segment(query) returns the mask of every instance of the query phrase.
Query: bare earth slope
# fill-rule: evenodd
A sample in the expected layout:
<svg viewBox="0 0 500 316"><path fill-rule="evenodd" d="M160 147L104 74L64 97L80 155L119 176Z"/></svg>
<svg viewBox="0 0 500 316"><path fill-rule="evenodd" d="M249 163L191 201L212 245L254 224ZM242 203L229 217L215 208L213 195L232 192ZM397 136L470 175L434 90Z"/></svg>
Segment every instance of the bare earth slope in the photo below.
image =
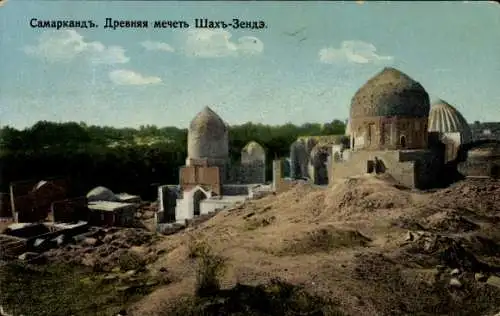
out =
<svg viewBox="0 0 500 316"><path fill-rule="evenodd" d="M301 184L282 194L246 203L238 208L221 212L211 219L193 228L165 238L153 247L162 254L149 266L151 270L169 274L172 283L157 290L136 304L131 311L133 315L157 315L163 313L167 305L185 294L192 294L195 282L196 262L189 258L189 245L192 240L206 240L216 253L227 258L227 269L222 279L223 287L228 288L238 283L259 284L277 277L295 284L301 284L310 292L335 300L347 315L495 315L500 309L500 182L487 180L460 182L447 189L427 193L401 189L389 179L372 176L364 176L332 183L327 189Z"/></svg>

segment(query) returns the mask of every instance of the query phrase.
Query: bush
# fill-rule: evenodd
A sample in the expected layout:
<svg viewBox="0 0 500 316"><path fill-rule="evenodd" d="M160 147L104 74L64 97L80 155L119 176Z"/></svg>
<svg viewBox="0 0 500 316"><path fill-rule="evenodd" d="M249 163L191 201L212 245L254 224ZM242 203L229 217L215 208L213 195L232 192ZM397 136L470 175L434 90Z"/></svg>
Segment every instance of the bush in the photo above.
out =
<svg viewBox="0 0 500 316"><path fill-rule="evenodd" d="M134 270L138 270L142 269L145 265L145 260L139 255L135 253L131 252L126 252L119 256L118 260L118 264L121 270L123 271Z"/></svg>
<svg viewBox="0 0 500 316"><path fill-rule="evenodd" d="M189 258L197 258L197 264L196 295L199 297L204 297L213 295L220 290L220 283L219 279L225 270L225 258L214 254L210 246L205 242L192 239L189 245Z"/></svg>

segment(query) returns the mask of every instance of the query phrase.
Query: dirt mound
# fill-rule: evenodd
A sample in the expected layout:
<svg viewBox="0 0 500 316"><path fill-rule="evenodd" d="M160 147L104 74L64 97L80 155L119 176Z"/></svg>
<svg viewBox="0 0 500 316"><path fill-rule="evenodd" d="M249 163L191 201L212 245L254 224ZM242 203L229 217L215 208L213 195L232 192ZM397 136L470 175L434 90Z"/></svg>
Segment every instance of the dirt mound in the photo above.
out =
<svg viewBox="0 0 500 316"><path fill-rule="evenodd" d="M371 210L407 207L411 200L408 192L399 189L390 180L371 175L366 177L352 178L332 185L331 190L328 195L328 202L331 207L346 210L350 208Z"/></svg>
<svg viewBox="0 0 500 316"><path fill-rule="evenodd" d="M420 231L418 232L411 232L406 244L402 246L403 253L396 257L402 262L411 262L416 263L423 267L433 267L437 265L443 265L453 268L457 268L463 271L476 272L490 271L493 269L489 265L477 259L476 255L468 249L461 239L457 238L453 238L443 235Z"/></svg>
<svg viewBox="0 0 500 316"><path fill-rule="evenodd" d="M441 211L443 212L438 212L428 217L424 222L426 227L430 230L445 232L452 232L454 233L467 232L479 229L480 227L479 225L452 211Z"/></svg>
<svg viewBox="0 0 500 316"><path fill-rule="evenodd" d="M494 221L496 209L477 208L479 198L483 205L495 206L497 197L493 196L497 189L494 183L466 182L433 193L410 190L399 186L390 178L370 175L338 181L325 188L302 183L295 184L289 191L246 203L230 210L224 210L205 222L184 232L167 236L162 243L150 248L166 252L151 264L152 269L166 268L175 280L195 280L198 272L189 251L189 237L208 242L216 254L227 259L227 270L220 281L224 289L230 289L239 283L251 285L267 284L274 276L292 284L304 284L304 291L337 300L342 310L348 315L430 315L483 315L493 309L500 310L500 291L479 281L449 280L435 282L432 270L444 265L448 270L457 269L465 273L499 274L498 265L494 258L500 241L500 228ZM180 282L174 282L157 295L143 301L135 315L146 315L144 309L155 315L160 314L152 308L168 295L174 302L178 287L187 288ZM219 305L208 302L203 303L216 312L226 311L223 306L232 300L219 296Z"/></svg>
<svg viewBox="0 0 500 316"><path fill-rule="evenodd" d="M371 240L357 231L353 230L336 229L333 225L309 231L294 240L286 240L283 242L284 246L278 253L280 255L292 255L309 254L317 252L325 252L340 248L353 247L359 247L366 246Z"/></svg>
<svg viewBox="0 0 500 316"><path fill-rule="evenodd" d="M472 210L476 212L482 213L500 210L500 181L492 179L484 179L476 180L468 179L454 184L448 188L433 193L430 197L435 205L447 208L456 208L458 207Z"/></svg>

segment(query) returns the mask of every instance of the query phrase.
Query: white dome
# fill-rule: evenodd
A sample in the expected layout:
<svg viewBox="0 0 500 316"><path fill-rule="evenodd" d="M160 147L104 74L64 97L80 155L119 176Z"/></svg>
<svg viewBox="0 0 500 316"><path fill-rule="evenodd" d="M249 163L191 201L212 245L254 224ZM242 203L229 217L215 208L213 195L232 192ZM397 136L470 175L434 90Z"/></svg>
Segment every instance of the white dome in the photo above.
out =
<svg viewBox="0 0 500 316"><path fill-rule="evenodd" d="M429 114L428 130L429 132L452 133L457 133L457 132L461 134L462 143L466 143L472 141L472 133L469 125L466 120L456 108L446 102L442 100L437 100L431 107Z"/></svg>
<svg viewBox="0 0 500 316"><path fill-rule="evenodd" d="M114 201L118 201L118 199L114 193L112 191L105 187L99 186L89 191L86 197L89 202L98 201L109 201L113 202Z"/></svg>

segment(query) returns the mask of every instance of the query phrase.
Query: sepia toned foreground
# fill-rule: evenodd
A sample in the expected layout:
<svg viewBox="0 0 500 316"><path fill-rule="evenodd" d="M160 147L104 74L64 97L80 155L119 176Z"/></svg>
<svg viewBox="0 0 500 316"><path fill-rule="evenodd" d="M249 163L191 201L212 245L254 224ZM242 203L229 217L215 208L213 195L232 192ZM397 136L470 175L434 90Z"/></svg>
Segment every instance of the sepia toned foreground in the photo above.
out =
<svg viewBox="0 0 500 316"><path fill-rule="evenodd" d="M50 250L32 263L15 266L11 263L3 266L1 301L6 311L14 314L61 315L68 312L77 315L115 315L122 309L133 315L235 315L240 312L249 315L302 314L313 315L494 315L500 311L500 215L500 183L496 180L482 179L461 181L449 188L427 192L405 189L386 176L367 175L334 182L326 188L298 182L288 191L217 212L213 217L168 236L157 235L140 229L124 228L100 229L82 242ZM39 277L41 284L64 284L64 288L44 287L43 292L51 304L40 299L35 292L22 291L23 287L40 288L33 284ZM23 283L19 271L29 269L32 282ZM40 270L71 265L72 275L62 268L46 272ZM39 303L26 306L25 300ZM44 273L53 277L43 279ZM65 301L65 309L58 305Z"/></svg>

